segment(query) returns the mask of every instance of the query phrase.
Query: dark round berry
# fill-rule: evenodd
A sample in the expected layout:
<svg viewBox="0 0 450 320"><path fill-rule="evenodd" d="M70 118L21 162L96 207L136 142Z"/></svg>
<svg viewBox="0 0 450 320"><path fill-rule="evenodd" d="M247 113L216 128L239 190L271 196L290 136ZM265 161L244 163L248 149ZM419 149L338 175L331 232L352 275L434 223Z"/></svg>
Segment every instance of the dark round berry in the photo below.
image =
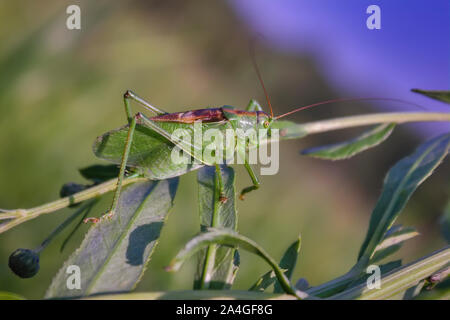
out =
<svg viewBox="0 0 450 320"><path fill-rule="evenodd" d="M9 266L12 271L17 275L22 278L28 278L32 277L38 273L40 267L39 264L39 255L35 252L33 250L20 248L16 250L10 255L9 260Z"/></svg>

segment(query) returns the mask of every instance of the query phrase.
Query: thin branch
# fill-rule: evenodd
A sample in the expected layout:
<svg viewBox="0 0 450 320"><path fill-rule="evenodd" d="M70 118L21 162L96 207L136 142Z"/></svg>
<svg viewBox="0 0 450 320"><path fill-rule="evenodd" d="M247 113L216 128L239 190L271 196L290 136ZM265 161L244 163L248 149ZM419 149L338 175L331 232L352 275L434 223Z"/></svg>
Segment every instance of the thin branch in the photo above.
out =
<svg viewBox="0 0 450 320"><path fill-rule="evenodd" d="M0 224L0 233L4 232L22 223L35 218L41 215L53 212L83 201L97 197L111 191L115 190L117 182L117 178L105 182L67 197L36 207L28 209L23 209L9 210L4 213L0 213L0 220L4 219L13 219ZM131 177L123 180L123 186L142 180L146 180L146 178L138 177Z"/></svg>
<svg viewBox="0 0 450 320"><path fill-rule="evenodd" d="M393 123L422 122L450 122L450 113L442 113L420 112L409 113L405 112L400 112L396 113L381 113L344 117L324 120L309 122L310 123L301 124L300 126L307 134L311 134L360 126L384 123Z"/></svg>

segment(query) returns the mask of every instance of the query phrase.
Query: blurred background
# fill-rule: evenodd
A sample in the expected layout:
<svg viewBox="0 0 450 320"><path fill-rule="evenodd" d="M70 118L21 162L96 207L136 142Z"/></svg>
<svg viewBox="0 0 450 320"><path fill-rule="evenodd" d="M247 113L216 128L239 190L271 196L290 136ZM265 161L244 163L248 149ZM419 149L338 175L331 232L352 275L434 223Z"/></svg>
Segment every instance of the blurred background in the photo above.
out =
<svg viewBox="0 0 450 320"><path fill-rule="evenodd" d="M122 96L126 89L132 89L151 103L171 112L229 104L243 109L252 97L267 106L248 53L249 38L257 36L256 56L277 115L295 107L333 98L373 96L404 99L423 105L429 110L447 111L449 107L409 92L412 87L449 90L450 74L450 3L446 1L368 1L258 1L167 1L95 1L17 0L0 2L0 209L27 208L57 199L61 185L70 181L84 183L76 169L102 162L94 157L91 146L96 136L125 123ZM361 129L323 134L281 144L279 174L261 177L262 187L238 203L240 232L256 241L277 259L298 234L302 235L302 248L294 279L305 277L313 286L345 273L353 265L367 229L370 214L380 192L384 175L394 163L414 150L418 143L448 129L448 124L399 126L387 143L346 161L329 162L301 157L298 152L306 147L335 142L354 136ZM29 298L42 298L53 276L71 252L77 248L88 227L83 225L61 255L59 248L69 229L61 235L41 254L41 271L33 278L24 280L15 276L7 267L9 254L17 248L34 248L73 211L66 209L33 220L0 235L0 291L11 291ZM193 288L194 260L177 273L169 274L162 269L185 243L198 231L196 172L182 176L174 209L162 233L161 240L137 291L178 290ZM408 262L443 246L438 221L449 196L450 165L447 161L416 193L397 222L417 227L421 235L407 243L396 256ZM290 117L297 122L383 110L416 110L412 106L389 103L354 103L326 105ZM243 252L235 289L247 289L268 267L254 256ZM67 30L66 7L75 3L81 7L81 30ZM381 7L382 30L368 30L366 9L372 3ZM237 190L249 184L249 176L237 166ZM95 212L100 213L111 199L106 196Z"/></svg>

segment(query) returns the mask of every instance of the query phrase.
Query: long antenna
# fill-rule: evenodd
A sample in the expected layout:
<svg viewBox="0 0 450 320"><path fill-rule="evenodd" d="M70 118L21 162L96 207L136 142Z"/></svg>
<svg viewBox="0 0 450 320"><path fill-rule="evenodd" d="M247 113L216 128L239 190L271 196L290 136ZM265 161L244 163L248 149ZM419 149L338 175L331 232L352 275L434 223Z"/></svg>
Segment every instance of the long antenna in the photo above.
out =
<svg viewBox="0 0 450 320"><path fill-rule="evenodd" d="M269 108L270 109L271 117L272 119L274 116L273 111L270 99L266 89L260 72L255 58L254 47L253 42L250 42L249 47L250 54L254 68L256 72L258 78L263 89Z"/></svg>
<svg viewBox="0 0 450 320"><path fill-rule="evenodd" d="M279 119L288 115L307 109L317 106L327 104L339 102L360 101L364 101L371 100L399 102L411 105L413 105L421 109L427 110L425 108L417 104L403 100L399 99L383 98L343 98L341 99L336 99L328 100L308 105L304 106L298 108L281 115L275 117L275 119Z"/></svg>

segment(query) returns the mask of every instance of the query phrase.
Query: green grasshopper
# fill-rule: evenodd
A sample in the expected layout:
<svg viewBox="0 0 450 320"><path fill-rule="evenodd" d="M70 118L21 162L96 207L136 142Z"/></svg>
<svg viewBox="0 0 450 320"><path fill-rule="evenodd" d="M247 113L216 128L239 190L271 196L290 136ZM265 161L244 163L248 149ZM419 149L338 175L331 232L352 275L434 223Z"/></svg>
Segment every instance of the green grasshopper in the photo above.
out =
<svg viewBox="0 0 450 320"><path fill-rule="evenodd" d="M132 167L135 173L153 180L161 180L179 176L206 165L216 167L219 189L223 191L220 164L216 162L208 162L195 157L195 145L173 138L174 131L181 129L192 135L194 131L194 126L197 121L201 121L202 130L216 129L222 132L228 129L246 131L251 128L257 130L266 129L270 137L270 130L276 120L301 110L332 102L362 100L380 100L378 98L342 99L329 100L301 107L279 116L274 117L271 103L258 68L255 62L254 66L263 89L271 114L264 112L258 102L252 99L245 110L239 110L229 106L223 106L219 108L200 109L183 112L168 113L152 105L128 89L124 95L124 105L128 121L128 125L108 132L97 138L93 147L94 152L97 157L111 162L120 165L120 169L116 188L110 210L99 218L86 218L85 222L91 221L95 223L112 217L117 207L123 181L127 167ZM236 146L235 152L245 159L244 165L252 181L252 185L243 189L240 194L240 199L244 199L244 195L259 188L260 184L259 180L245 156L245 152L252 148L259 148L259 138ZM176 146L199 161L195 163L174 163L171 158L172 152ZM133 115L130 104L131 100L137 102L153 113L154 117L148 117L139 112ZM219 198L222 203L227 201L222 191ZM201 149L207 147L202 144ZM279 136L283 136L282 131Z"/></svg>
<svg viewBox="0 0 450 320"><path fill-rule="evenodd" d="M139 174L153 180L162 180L182 175L190 171L198 169L205 165L215 165L220 190L223 190L220 171L220 164L208 162L201 160L197 163L174 163L171 158L173 147L178 147L194 157L192 150L196 146L187 144L173 138L174 131L181 129L193 134L194 132L193 126L196 121L201 121L202 130L215 129L223 132L227 129L235 130L239 128L245 131L250 128L259 129L269 129L275 118L263 111L261 107L255 100L251 100L245 111L236 109L230 106L224 106L219 108L201 109L186 112L168 113L153 106L128 89L124 95L124 103L129 125L108 132L97 138L93 147L95 155L100 158L120 165L117 185L110 210L100 218L89 218L85 220L95 222L112 217L117 206L126 167L131 167ZM236 145L236 150L245 160L244 165L249 174L253 185L242 190L240 197L242 200L246 193L259 188L260 184L256 175L244 154L248 148L257 147L258 141L248 140L247 145ZM130 105L132 99L156 114L152 117L148 117L139 112L133 115ZM227 201L222 192L220 199L221 203Z"/></svg>

